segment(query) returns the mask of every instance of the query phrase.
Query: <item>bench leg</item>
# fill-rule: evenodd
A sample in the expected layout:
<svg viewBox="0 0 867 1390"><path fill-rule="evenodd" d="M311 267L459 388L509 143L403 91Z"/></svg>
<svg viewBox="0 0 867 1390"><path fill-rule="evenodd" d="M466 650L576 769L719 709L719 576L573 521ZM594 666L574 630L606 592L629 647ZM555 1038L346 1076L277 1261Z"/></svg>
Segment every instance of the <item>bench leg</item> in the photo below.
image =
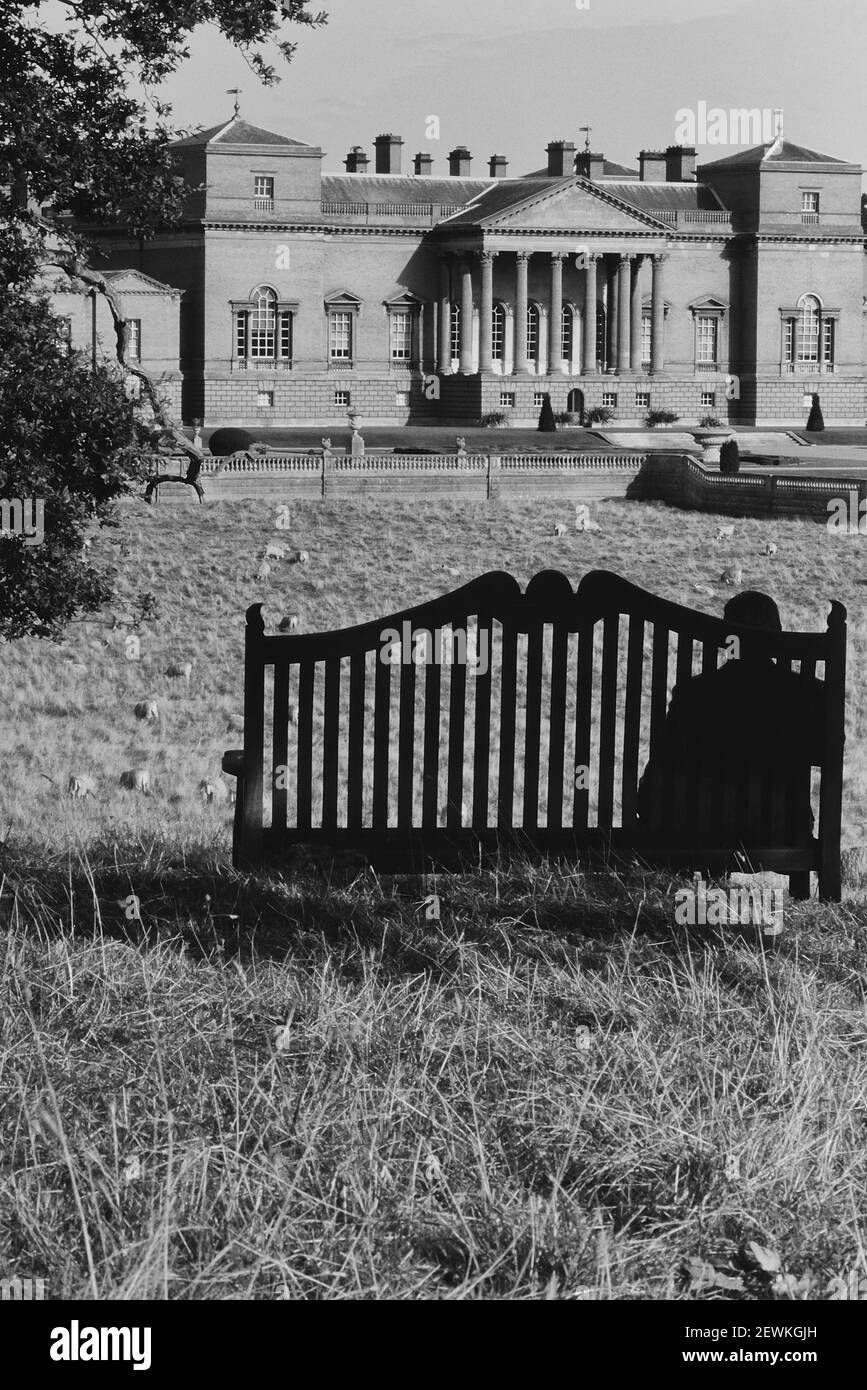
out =
<svg viewBox="0 0 867 1390"><path fill-rule="evenodd" d="M789 874L789 892L792 899L799 900L808 900L811 895L811 878L809 870L793 872Z"/></svg>
<svg viewBox="0 0 867 1390"><path fill-rule="evenodd" d="M841 871L838 860L835 866L820 867L818 877L819 898L823 901L840 902L842 897Z"/></svg>

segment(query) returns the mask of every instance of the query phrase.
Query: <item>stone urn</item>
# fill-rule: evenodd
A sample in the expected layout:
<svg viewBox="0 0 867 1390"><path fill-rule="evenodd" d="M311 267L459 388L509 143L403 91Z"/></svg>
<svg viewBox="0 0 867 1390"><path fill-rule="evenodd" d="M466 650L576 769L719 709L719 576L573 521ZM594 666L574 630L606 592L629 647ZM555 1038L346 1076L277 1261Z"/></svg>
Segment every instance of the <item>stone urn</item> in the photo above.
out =
<svg viewBox="0 0 867 1390"><path fill-rule="evenodd" d="M719 465L721 445L728 439L734 437L733 432L725 427L710 427L690 432L702 451L701 457L702 463L715 464Z"/></svg>

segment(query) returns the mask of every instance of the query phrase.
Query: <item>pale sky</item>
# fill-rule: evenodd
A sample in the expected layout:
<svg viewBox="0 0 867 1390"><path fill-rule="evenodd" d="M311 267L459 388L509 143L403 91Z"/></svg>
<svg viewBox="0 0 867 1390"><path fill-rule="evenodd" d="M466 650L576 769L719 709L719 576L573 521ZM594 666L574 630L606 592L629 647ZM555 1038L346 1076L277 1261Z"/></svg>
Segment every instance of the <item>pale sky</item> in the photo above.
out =
<svg viewBox="0 0 867 1390"><path fill-rule="evenodd" d="M275 63L285 76L278 86L265 90L231 46L211 31L196 32L190 61L163 89L174 106L176 124L187 128L214 124L231 116L233 100L224 89L240 85L242 115L251 122L324 148L326 170L340 170L349 146L360 143L371 155L374 135L388 131L404 136L404 171L418 149L433 153L435 173L447 173L446 153L457 144L466 144L474 155L473 174L484 175L492 152L506 154L513 175L545 165L545 145L554 138L584 143L578 127L591 124L593 149L634 168L640 147L659 148L674 141L678 108L784 108L786 138L816 150L867 165L867 103L864 99L867 7L861 0L556 0L313 0L331 16L324 30L286 26L300 47L291 66ZM731 153L731 146L700 147L699 163ZM441 118L441 140L426 140L426 120L431 114Z"/></svg>

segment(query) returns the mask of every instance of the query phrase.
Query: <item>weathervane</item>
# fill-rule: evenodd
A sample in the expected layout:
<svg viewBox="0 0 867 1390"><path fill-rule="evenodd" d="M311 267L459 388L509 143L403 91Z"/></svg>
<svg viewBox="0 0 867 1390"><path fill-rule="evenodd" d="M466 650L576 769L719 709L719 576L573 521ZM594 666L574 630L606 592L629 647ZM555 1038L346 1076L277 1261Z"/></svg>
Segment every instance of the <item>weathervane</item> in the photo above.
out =
<svg viewBox="0 0 867 1390"><path fill-rule="evenodd" d="M242 89L238 88L234 88L232 89L227 89L227 94L233 95L235 96L234 109L234 116L238 117L240 113L240 104L239 99Z"/></svg>
<svg viewBox="0 0 867 1390"><path fill-rule="evenodd" d="M589 152L591 148L590 141L590 134L592 129L589 125L580 127L580 131L585 132L585 151Z"/></svg>

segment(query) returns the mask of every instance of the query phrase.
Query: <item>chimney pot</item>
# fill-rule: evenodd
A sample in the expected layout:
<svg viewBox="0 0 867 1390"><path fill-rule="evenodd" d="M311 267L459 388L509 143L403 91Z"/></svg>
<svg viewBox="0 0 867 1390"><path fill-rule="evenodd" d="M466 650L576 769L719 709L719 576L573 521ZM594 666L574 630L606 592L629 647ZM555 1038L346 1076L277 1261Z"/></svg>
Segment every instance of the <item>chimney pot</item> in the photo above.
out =
<svg viewBox="0 0 867 1390"><path fill-rule="evenodd" d="M387 133L378 135L374 142L376 157L375 169L376 173L390 173L399 174L401 170L401 151L403 143L402 137Z"/></svg>
<svg viewBox="0 0 867 1390"><path fill-rule="evenodd" d="M665 152L666 160L666 177L669 182L694 182L697 157L696 147L673 145L668 147Z"/></svg>
<svg viewBox="0 0 867 1390"><path fill-rule="evenodd" d="M347 173L363 173L367 172L369 161L369 157L361 146L356 145L351 148L344 162Z"/></svg>
<svg viewBox="0 0 867 1390"><path fill-rule="evenodd" d="M491 178L500 178L505 177L508 166L508 161L505 156L499 155L492 155L489 161L489 174Z"/></svg>
<svg viewBox="0 0 867 1390"><path fill-rule="evenodd" d="M448 154L450 176L457 177L470 177L472 156L466 147L457 147Z"/></svg>
<svg viewBox="0 0 867 1390"><path fill-rule="evenodd" d="M639 157L640 181L645 182L665 182L667 178L667 157L664 151L641 150Z"/></svg>
<svg viewBox="0 0 867 1390"><path fill-rule="evenodd" d="M575 173L589 180L596 180L604 176L604 154L581 150L576 154L575 163Z"/></svg>
<svg viewBox="0 0 867 1390"><path fill-rule="evenodd" d="M548 167L547 171L549 177L571 177L575 170L575 145L571 142L559 140L550 143L547 147L548 161Z"/></svg>
<svg viewBox="0 0 867 1390"><path fill-rule="evenodd" d="M433 163L433 158L429 153L423 152L418 152L414 157L414 173L417 175L430 175Z"/></svg>

